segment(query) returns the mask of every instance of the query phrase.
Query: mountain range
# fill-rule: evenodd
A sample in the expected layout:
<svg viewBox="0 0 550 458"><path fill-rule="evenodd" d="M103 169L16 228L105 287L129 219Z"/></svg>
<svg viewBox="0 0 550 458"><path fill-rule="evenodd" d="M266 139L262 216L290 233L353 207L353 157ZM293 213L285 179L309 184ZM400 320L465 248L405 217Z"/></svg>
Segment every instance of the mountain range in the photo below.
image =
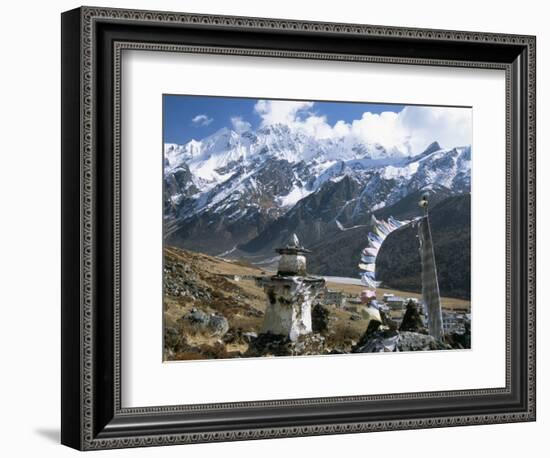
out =
<svg viewBox="0 0 550 458"><path fill-rule="evenodd" d="M351 252L340 268L323 261L332 257L347 240L361 240L360 234L367 235L371 215L407 218L419 214L417 203L422 193L429 192L431 205L457 195L470 193L471 149L469 145L443 148L434 140L422 153L412 156L394 147L387 149L379 144L365 143L349 137L320 139L283 124L276 124L242 132L224 128L201 140L192 140L182 145L164 144L164 243L227 258L242 258L259 265L273 263L274 249L287 243L289 237L295 232L304 246L313 250L309 264L310 271L330 275L355 276L361 246L355 257Z"/></svg>

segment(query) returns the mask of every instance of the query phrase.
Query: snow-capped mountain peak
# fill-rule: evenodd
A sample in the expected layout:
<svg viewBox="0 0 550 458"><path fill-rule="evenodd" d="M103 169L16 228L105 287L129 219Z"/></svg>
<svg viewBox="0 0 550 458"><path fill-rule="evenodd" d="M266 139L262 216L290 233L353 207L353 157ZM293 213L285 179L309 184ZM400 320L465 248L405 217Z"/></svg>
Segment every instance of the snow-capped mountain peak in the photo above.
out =
<svg viewBox="0 0 550 458"><path fill-rule="evenodd" d="M254 130L249 129L239 132L225 127L200 140L192 140L183 145L164 144L165 162L165 206L166 236L184 231L186 239L192 239L194 229L204 234L205 227L226 233L227 241L216 245L216 251L220 246L230 248L259 234L264 227L275 222L286 214L297 215L312 211L324 202L332 202L326 210L317 210L316 217L327 220L329 214L350 210L350 218L359 218L369 212L392 205L409 194L430 185L443 186L452 192L470 191L471 150L469 146L444 149L436 142L431 143L421 154L410 156L406 148L386 150L381 144L367 144L352 137L330 138L318 138L304 131L281 124L273 124ZM246 221L247 231L238 230ZM336 200L326 194L342 195ZM340 215L337 220L342 225L344 220Z"/></svg>

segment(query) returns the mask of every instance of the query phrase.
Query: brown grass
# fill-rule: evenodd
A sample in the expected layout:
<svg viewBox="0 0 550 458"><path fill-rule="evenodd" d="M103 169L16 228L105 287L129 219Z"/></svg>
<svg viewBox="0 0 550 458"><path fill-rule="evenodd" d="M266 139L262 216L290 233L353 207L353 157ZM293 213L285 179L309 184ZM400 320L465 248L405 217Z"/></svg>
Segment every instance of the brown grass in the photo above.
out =
<svg viewBox="0 0 550 458"><path fill-rule="evenodd" d="M212 298L208 300L168 296L164 297L165 325L178 328L178 320L193 307L201 308L206 312L219 312L227 318L231 329L235 330L239 329L243 332L260 332L266 305L266 297L262 288L257 286L253 280L247 279L235 280L228 276L261 276L274 274L240 262L233 262L189 251L165 247L165 257L173 262L181 261L190 266L197 275L196 283L212 291ZM330 311L330 320L329 329L325 336L328 348L350 349L362 336L369 322L356 312L335 307L328 306ZM198 352L182 352L171 359L195 359L233 357L246 350L247 346L240 342L230 343L223 347L213 341L193 339L188 342L202 349ZM350 298L359 296L364 287L360 285L335 283L329 281L326 286L333 290L340 291ZM461 299L442 297L442 305L444 309L470 309L470 302ZM390 293L403 297L422 297L417 293L381 288L377 290L378 299L382 299L383 294Z"/></svg>

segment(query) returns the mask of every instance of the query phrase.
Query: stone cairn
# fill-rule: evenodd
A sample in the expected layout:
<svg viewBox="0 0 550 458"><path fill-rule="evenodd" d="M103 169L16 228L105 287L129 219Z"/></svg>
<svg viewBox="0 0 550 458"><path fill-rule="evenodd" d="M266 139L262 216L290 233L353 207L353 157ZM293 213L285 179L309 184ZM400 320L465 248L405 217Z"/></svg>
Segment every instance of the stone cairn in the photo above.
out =
<svg viewBox="0 0 550 458"><path fill-rule="evenodd" d="M291 242L284 247L275 250L281 256L279 261L277 275L256 278L256 283L264 289L267 297L267 306L263 323L261 333L283 336L294 342L301 336L312 333L312 304L320 292L324 289L325 281L322 277L311 276L306 273L306 254L310 252L301 246L297 236L293 234Z"/></svg>

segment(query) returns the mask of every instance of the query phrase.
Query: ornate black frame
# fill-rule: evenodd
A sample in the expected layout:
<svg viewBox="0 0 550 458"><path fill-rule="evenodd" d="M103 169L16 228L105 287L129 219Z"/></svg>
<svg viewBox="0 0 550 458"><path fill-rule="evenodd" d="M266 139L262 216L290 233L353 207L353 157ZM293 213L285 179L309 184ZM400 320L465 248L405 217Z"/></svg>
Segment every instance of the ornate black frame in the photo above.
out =
<svg viewBox="0 0 550 458"><path fill-rule="evenodd" d="M535 421L535 37L526 36L267 19L82 7L62 14L62 443L81 450L389 430L525 421ZM120 405L120 252L120 130L120 56L123 49L135 49L317 59L329 59L499 69L506 71L507 225L506 267L507 271L507 379L506 388L343 397L125 409Z"/></svg>

